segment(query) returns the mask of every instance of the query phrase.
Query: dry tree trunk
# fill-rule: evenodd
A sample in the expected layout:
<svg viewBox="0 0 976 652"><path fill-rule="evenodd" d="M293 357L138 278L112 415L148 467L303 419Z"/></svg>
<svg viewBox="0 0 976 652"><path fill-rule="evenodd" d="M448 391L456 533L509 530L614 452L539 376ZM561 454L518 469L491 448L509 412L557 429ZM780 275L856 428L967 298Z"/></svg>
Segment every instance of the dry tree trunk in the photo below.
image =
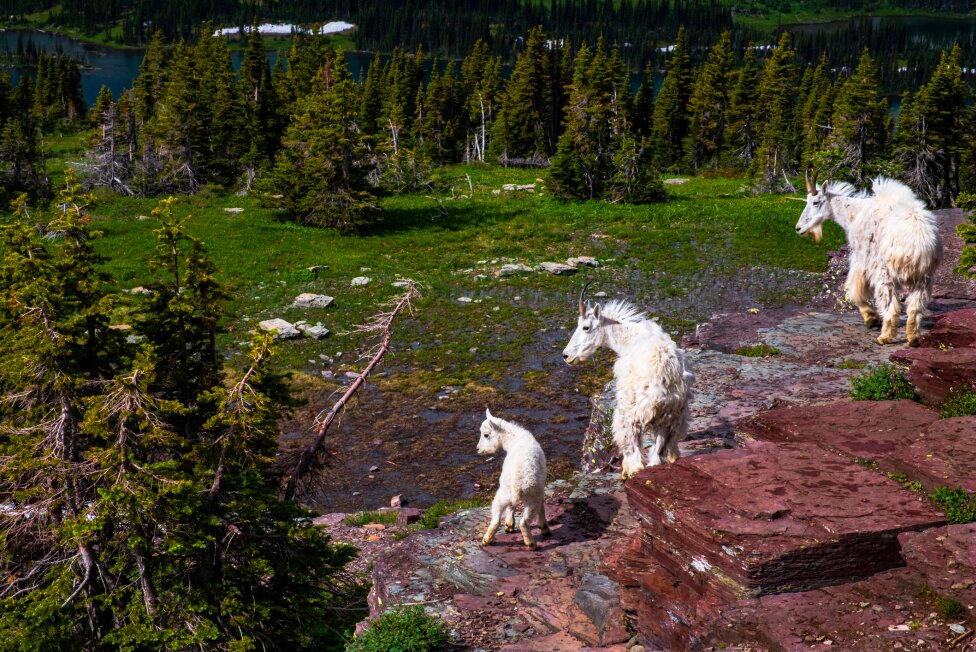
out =
<svg viewBox="0 0 976 652"><path fill-rule="evenodd" d="M319 422L315 438L300 454L297 462L288 477L284 492L284 500L294 500L298 485L309 470L315 457L323 446L328 429L337 416L342 412L355 393L364 385L369 374L373 371L389 348L392 338L392 322L403 309L412 310L411 301L420 296L415 283L407 278L408 286L400 297L386 306L392 306L391 310L377 313L366 323L356 328L351 332L358 333L382 334L382 336L368 364L326 415Z"/></svg>

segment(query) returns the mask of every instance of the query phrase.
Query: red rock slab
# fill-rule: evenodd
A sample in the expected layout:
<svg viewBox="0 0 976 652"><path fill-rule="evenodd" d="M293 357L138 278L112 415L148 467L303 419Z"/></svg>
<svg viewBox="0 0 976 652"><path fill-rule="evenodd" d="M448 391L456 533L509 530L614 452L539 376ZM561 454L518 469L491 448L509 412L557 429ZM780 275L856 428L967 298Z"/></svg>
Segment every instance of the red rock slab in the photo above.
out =
<svg viewBox="0 0 976 652"><path fill-rule="evenodd" d="M909 366L909 378L921 397L929 404L937 405L943 401L954 388L976 387L976 348L950 348L945 350L938 348L920 348L896 351L890 358L895 362Z"/></svg>
<svg viewBox="0 0 976 652"><path fill-rule="evenodd" d="M926 502L888 478L811 444L755 442L742 449L682 460L674 464L646 469L627 485L628 500L640 522L643 554L701 593L714 593L726 599L808 589L853 580L904 564L896 537L899 533L944 524L944 517Z"/></svg>
<svg viewBox="0 0 976 652"><path fill-rule="evenodd" d="M976 417L940 419L935 411L911 401L883 401L841 402L815 407L802 407L771 410L735 424L740 437L776 442L808 442L847 457L871 460L884 472L904 473L910 480L918 480L928 492L942 486L961 486L976 492Z"/></svg>
<svg viewBox="0 0 976 652"><path fill-rule="evenodd" d="M932 329L920 338L919 348L942 348L951 347L955 348L976 347L976 308L949 312L935 317Z"/></svg>

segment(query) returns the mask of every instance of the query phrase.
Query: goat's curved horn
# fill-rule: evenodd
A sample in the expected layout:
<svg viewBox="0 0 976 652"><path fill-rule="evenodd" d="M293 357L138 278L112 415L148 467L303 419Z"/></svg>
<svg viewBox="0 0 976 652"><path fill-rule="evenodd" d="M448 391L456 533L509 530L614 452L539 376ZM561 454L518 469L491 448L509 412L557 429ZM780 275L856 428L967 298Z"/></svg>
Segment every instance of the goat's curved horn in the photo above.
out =
<svg viewBox="0 0 976 652"><path fill-rule="evenodd" d="M809 194L816 194L816 177L813 178L815 179L811 181L810 174L811 167L809 165L805 172L805 179L806 189Z"/></svg>
<svg viewBox="0 0 976 652"><path fill-rule="evenodd" d="M585 317L586 311L584 300L585 291L591 282L585 283L580 292L579 297L578 304L580 317Z"/></svg>

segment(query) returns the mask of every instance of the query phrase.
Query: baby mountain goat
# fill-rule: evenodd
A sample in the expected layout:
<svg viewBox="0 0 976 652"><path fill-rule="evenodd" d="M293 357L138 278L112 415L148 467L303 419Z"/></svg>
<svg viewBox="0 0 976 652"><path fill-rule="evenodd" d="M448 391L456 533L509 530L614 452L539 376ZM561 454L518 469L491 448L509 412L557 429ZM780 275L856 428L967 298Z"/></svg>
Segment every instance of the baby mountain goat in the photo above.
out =
<svg viewBox="0 0 976 652"><path fill-rule="evenodd" d="M672 463L680 457L678 444L686 436L689 419L689 405L694 377L684 353L658 324L642 316L634 305L621 301L611 301L603 306L585 304L583 299L587 284L580 293L578 327L562 354L568 364L586 360L601 347L611 348L618 356L614 366L614 377L616 381L616 402L612 422L613 439L622 455L622 475L625 480L645 467L641 447L642 432L652 433L657 437L649 458L649 466L661 464L663 455Z"/></svg>
<svg viewBox="0 0 976 652"><path fill-rule="evenodd" d="M535 549L536 545L531 534L531 522L536 517L543 536L549 536L550 531L545 519L544 506L546 475L546 462L543 450L530 432L514 423L495 417L486 408L486 418L480 426L481 435L477 448L478 452L484 455L496 453L500 449L504 449L506 453L499 482L499 487L491 506L491 521L483 539L483 544L488 545L493 541L500 522L504 518L505 532L514 532L514 511L518 502L523 502L524 509L520 527L524 542L530 549Z"/></svg>
<svg viewBox="0 0 976 652"><path fill-rule="evenodd" d="M873 180L873 194L858 193L847 183L824 183L818 189L815 176L811 181L808 170L806 179L807 191L806 205L795 228L800 235L811 234L819 243L823 221L831 218L844 229L850 249L850 260L846 286L847 297L857 306L867 328L882 326L876 343L883 345L892 341L896 334L900 312L900 295L907 292L907 314L906 333L909 346L918 346L921 316L932 296L933 276L942 259L942 245L935 217L905 184L881 176Z"/></svg>

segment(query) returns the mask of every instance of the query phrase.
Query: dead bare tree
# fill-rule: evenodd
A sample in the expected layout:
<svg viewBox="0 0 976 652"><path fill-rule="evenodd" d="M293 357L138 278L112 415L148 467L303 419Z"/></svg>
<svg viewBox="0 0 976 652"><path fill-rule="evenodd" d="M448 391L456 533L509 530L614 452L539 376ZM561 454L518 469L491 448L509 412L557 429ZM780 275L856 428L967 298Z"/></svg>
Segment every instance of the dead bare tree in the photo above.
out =
<svg viewBox="0 0 976 652"><path fill-rule="evenodd" d="M351 398L365 383L367 378L377 366L389 348L392 338L392 325L397 316L404 310L412 312L412 301L420 297L415 281L405 279L407 285L401 295L383 306L389 309L380 311L363 324L354 328L351 333L381 336L380 341L362 357L372 356L367 365L345 392L324 416L320 413L316 420L317 428L315 437L311 443L300 452L298 459L286 482L284 494L285 501L294 499L298 486L311 467L313 461L323 446L328 429L340 413L344 411Z"/></svg>

